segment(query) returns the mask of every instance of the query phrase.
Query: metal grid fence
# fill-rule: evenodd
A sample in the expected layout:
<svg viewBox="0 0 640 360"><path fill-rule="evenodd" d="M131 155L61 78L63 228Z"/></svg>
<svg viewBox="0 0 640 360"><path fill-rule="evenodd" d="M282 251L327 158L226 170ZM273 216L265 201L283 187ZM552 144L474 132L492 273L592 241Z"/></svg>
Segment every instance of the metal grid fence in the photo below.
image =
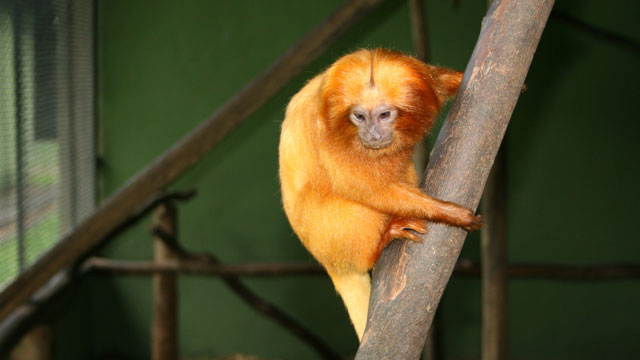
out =
<svg viewBox="0 0 640 360"><path fill-rule="evenodd" d="M0 291L21 271L36 259L95 207L95 157L94 100L93 1L86 0L0 0Z"/></svg>

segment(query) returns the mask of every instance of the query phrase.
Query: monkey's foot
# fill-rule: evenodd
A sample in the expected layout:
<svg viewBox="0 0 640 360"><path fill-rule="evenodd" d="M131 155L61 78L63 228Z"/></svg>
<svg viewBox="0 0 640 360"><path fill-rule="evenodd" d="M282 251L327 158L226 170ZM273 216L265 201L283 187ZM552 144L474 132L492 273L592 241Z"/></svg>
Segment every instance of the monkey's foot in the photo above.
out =
<svg viewBox="0 0 640 360"><path fill-rule="evenodd" d="M382 237L383 241L386 240L387 245L392 240L398 238L402 238L417 242L422 242L421 234L427 234L427 225L426 220L418 219L392 218L387 225L387 228Z"/></svg>
<svg viewBox="0 0 640 360"><path fill-rule="evenodd" d="M401 238L420 243L422 239L419 234L426 234L427 230L427 225L426 220L418 219L393 218L387 223L387 227L382 235L380 243L382 248L383 248L394 239Z"/></svg>
<svg viewBox="0 0 640 360"><path fill-rule="evenodd" d="M418 219L394 218L389 220L384 231L381 236L380 241L372 259L374 265L383 250L393 239L401 238L410 240L414 242L421 243L422 241L420 234L427 234L427 224L426 220Z"/></svg>

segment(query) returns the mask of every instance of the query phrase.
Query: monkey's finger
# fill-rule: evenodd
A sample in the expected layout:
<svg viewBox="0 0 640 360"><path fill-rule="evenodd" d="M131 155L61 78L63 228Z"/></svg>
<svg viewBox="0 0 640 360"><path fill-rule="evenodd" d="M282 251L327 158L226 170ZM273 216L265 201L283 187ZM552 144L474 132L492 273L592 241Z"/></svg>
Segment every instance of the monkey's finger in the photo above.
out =
<svg viewBox="0 0 640 360"><path fill-rule="evenodd" d="M405 239L418 243L422 243L423 241L421 236L414 232L407 230L408 231L403 231L401 235L398 237Z"/></svg>

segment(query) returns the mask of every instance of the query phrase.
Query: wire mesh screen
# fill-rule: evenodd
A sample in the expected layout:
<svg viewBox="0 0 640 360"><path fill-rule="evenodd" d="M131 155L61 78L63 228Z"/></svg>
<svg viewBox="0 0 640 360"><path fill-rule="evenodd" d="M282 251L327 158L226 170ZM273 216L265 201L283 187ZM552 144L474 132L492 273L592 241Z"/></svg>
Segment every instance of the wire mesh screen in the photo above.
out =
<svg viewBox="0 0 640 360"><path fill-rule="evenodd" d="M4 288L17 274L32 263L95 207L95 151L93 77L93 19L92 0L0 0L0 289Z"/></svg>

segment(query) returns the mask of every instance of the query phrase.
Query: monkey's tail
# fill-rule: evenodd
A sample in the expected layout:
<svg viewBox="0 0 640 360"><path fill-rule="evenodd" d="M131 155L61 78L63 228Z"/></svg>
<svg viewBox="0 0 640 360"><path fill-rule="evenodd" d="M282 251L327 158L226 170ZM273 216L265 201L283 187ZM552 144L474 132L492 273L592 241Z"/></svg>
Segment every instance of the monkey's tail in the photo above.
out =
<svg viewBox="0 0 640 360"><path fill-rule="evenodd" d="M366 325L368 308L371 289L371 280L368 272L347 272L333 273L329 270L329 274L337 291L343 299L353 325L355 328L358 338L361 339Z"/></svg>

